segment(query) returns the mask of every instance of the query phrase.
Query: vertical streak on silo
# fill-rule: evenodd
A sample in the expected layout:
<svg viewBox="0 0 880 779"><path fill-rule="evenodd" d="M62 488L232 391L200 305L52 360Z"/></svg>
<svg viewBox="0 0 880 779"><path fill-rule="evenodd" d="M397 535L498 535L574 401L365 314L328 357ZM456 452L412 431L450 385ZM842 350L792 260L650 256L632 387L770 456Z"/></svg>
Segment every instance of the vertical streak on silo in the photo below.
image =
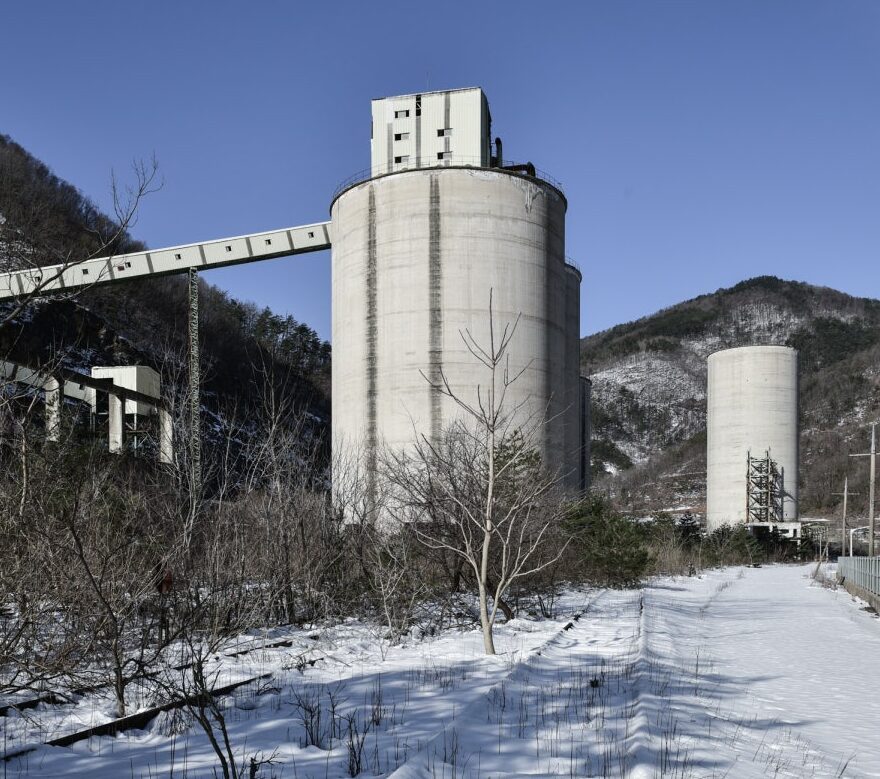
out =
<svg viewBox="0 0 880 779"><path fill-rule="evenodd" d="M430 384L430 432L433 445L439 444L442 426L441 393L439 389L442 383L442 324L442 286L440 208L439 177L431 174L430 181L429 210L429 365L428 376Z"/></svg>
<svg viewBox="0 0 880 779"><path fill-rule="evenodd" d="M387 151L386 164L384 169L374 170L371 171L371 175L382 175L393 171L394 156L393 139L393 135L394 135L392 122L388 121L386 127L386 135Z"/></svg>
<svg viewBox="0 0 880 779"><path fill-rule="evenodd" d="M444 130L444 152L449 152L450 150L451 139L447 132L451 125L450 121L451 111L451 95L447 92L444 97L444 122L443 126Z"/></svg>
<svg viewBox="0 0 880 779"><path fill-rule="evenodd" d="M553 273L554 275L553 262L554 256L552 243L554 239L554 229L552 209L548 207L545 197L544 231L543 238L547 243L536 248L543 255L543 287L544 305L543 309L544 349L545 361L542 367L544 371L544 396L547 405L542 409L535 409L543 415L534 421L543 426L539 434L546 441L549 437L549 427L559 428L564 419L557 419L560 407L555 391L563 391L564 383L557 387L554 381L554 373L561 366L555 366L553 358L554 344L557 334L552 326L552 319L556 314L554 310L559 301L554 300Z"/></svg>
<svg viewBox="0 0 880 779"><path fill-rule="evenodd" d="M377 271L376 208L374 188L371 183L369 187L368 206L367 257L366 278L366 360L367 398L366 467L368 511L372 511L376 504L377 428Z"/></svg>

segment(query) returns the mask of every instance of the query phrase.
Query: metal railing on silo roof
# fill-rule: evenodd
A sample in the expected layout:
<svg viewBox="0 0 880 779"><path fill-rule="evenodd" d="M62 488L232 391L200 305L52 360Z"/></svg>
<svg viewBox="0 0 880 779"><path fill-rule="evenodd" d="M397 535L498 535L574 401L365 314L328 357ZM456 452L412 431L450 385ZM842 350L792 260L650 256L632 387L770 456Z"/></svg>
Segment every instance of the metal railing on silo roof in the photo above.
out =
<svg viewBox="0 0 880 779"><path fill-rule="evenodd" d="M880 597L880 557L839 557L837 572L839 580L850 583L875 595Z"/></svg>
<svg viewBox="0 0 880 779"><path fill-rule="evenodd" d="M491 170L503 170L507 168L528 164L520 163L510 160L503 160L500 166L491 167L484 165L481 159L453 155L442 160L425 160L423 165L396 163L392 163L362 170L348 177L339 184L334 191L331 200L333 200L346 189L370 179L390 174L418 170L469 167ZM548 183L559 191L564 193L563 184L545 171L535 167L535 177ZM523 171L508 171L521 173Z"/></svg>

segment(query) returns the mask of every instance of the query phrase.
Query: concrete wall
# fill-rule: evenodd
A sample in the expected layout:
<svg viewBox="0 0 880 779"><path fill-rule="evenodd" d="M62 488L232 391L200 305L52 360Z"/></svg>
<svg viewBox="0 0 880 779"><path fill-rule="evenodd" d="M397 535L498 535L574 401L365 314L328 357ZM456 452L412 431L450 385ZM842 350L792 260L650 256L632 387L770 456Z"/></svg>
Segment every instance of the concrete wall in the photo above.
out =
<svg viewBox="0 0 880 779"><path fill-rule="evenodd" d="M487 99L480 88L463 89L388 97L372 101L371 170L376 175L412 168L458 165L489 166L490 120Z"/></svg>
<svg viewBox="0 0 880 779"><path fill-rule="evenodd" d="M332 257L334 371L332 380L333 442L337 452L353 447L370 463L378 446L407 447L418 433L435 437L461 413L456 404L430 388L444 376L466 402L475 402L478 385L485 387L487 374L463 344L460 333L468 329L479 343L486 344L489 336L489 295L492 290L497 338L503 325L519 320L510 351L510 374L524 372L508 392L507 409L518 409L513 424L524 428L547 419L535 443L545 462L565 474L567 484L576 488L580 480L580 461L573 449L576 439L565 431L575 416L571 401L578 394L578 370L572 354L574 339L565 331L580 324L574 315L575 277L565 268L564 227L566 204L562 194L549 185L502 171L449 168L404 172L362 183L342 193L332 205L333 252Z"/></svg>
<svg viewBox="0 0 880 779"><path fill-rule="evenodd" d="M784 503L784 519L797 520L798 466L798 384L797 351L781 346L757 346L730 349L714 353L708 357L707 426L707 524L710 531L725 524L746 522L746 489L747 455L762 456L769 448L771 456L784 470L784 487L788 496Z"/></svg>

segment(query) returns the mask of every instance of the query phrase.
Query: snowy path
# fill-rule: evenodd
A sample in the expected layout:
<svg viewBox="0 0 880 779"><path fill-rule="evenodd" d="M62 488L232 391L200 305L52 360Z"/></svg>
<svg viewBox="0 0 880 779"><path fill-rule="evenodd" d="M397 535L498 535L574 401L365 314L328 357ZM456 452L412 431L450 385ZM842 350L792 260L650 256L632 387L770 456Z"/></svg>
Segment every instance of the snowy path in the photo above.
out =
<svg viewBox="0 0 880 779"><path fill-rule="evenodd" d="M406 779L476 779L532 777L672 777L678 779L880 777L880 621L864 611L844 590L827 590L810 582L811 565L712 571L701 577L659 580L641 591L570 592L565 598L564 614L591 604L579 620L560 632L565 620L517 620L498 629L499 657L482 657L479 631L456 632L380 652L365 626L349 622L329 630L319 642L328 662L303 673L269 654L258 667L276 674L271 691L238 694L227 703L230 737L241 755L274 754L278 762L261 775L281 779L349 777L350 740L343 731L344 716L354 716L364 734L361 775ZM24 759L6 764L7 776L176 777L192 779L212 776L215 763L203 735L193 729L169 734L168 723L158 722L147 731L91 740L69 749L41 749ZM316 742L305 738L302 697L321 702L323 717ZM327 709L331 693L341 700L339 718ZM251 658L240 672L258 670Z"/></svg>
<svg viewBox="0 0 880 779"><path fill-rule="evenodd" d="M713 573L700 580L678 580L645 591L646 674L656 689L643 691L641 705L656 719L675 724L679 743L688 750L685 762L696 776L880 777L880 697L880 621L864 612L844 590L827 590L809 581L812 567L777 566ZM646 753L657 755L660 746L655 727ZM658 695L657 679L669 679ZM640 766L651 766L650 760L642 760Z"/></svg>
<svg viewBox="0 0 880 779"><path fill-rule="evenodd" d="M725 570L697 578L660 581L641 592L607 592L577 626L452 721L420 753L392 775L396 779L425 779L437 777L618 776L639 779L650 777L880 777L880 697L880 661L864 669L867 659L880 657L880 621L863 612L845 591L829 591L809 582L810 567L779 567Z"/></svg>

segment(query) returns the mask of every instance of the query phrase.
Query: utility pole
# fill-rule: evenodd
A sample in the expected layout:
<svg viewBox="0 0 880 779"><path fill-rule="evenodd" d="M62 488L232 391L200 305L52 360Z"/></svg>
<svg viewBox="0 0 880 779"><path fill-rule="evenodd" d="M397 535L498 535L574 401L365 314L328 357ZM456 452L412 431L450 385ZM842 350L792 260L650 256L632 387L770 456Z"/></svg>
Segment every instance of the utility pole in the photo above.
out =
<svg viewBox="0 0 880 779"><path fill-rule="evenodd" d="M857 495L861 493L848 493L848 477L845 477L844 489L843 493L832 493L832 495L843 495L843 510L841 530L841 556L845 555L846 549L846 529L847 507L847 503L848 495L851 494Z"/></svg>
<svg viewBox="0 0 880 779"><path fill-rule="evenodd" d="M871 449L869 453L850 455L852 457L870 456L869 487L868 524L869 531L868 546L868 556L873 558L875 549L874 538L875 525L874 508L875 474L876 469L876 421L871 423Z"/></svg>
<svg viewBox="0 0 880 779"><path fill-rule="evenodd" d="M188 318L189 340L189 407L191 472L190 477L190 515L188 519L187 541L197 513L201 498L202 477L201 468L200 403L199 324L198 273L196 267L191 267L188 274L189 290L189 313Z"/></svg>

